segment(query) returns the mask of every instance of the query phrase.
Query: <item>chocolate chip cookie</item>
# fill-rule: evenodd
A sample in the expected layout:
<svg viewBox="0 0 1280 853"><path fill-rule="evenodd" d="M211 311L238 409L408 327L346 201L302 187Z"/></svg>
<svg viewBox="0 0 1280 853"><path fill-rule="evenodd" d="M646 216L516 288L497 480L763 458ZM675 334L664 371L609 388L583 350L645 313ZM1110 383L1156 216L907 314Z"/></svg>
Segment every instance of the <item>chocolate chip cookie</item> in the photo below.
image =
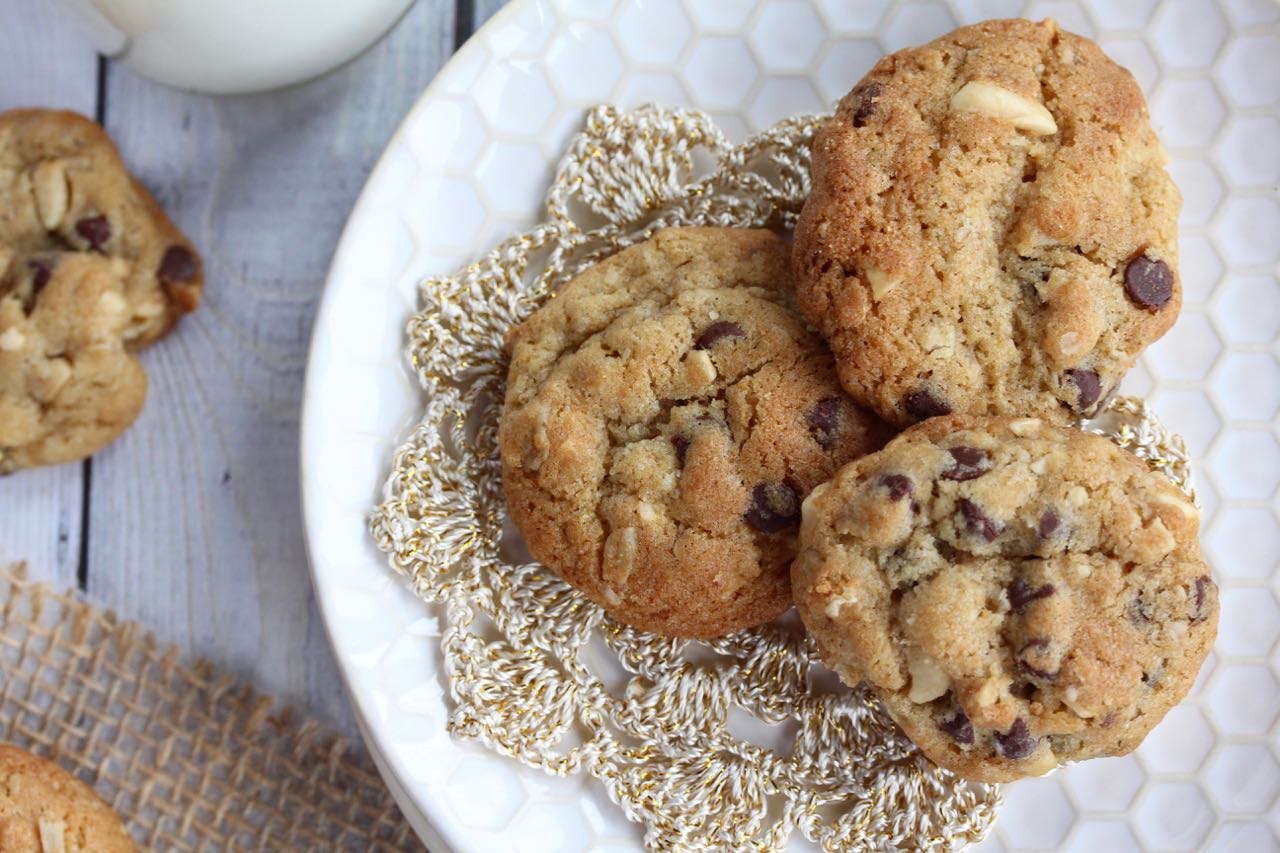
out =
<svg viewBox="0 0 1280 853"><path fill-rule="evenodd" d="M118 436L139 414L146 388L145 374L132 353L158 339L198 303L203 281L202 260L149 194L127 171L112 141L98 124L73 113L17 109L0 115L0 366L0 474L27 466L71 461L87 456Z"/></svg>
<svg viewBox="0 0 1280 853"><path fill-rule="evenodd" d="M125 260L84 253L44 254L37 260L15 258L9 250L0 247L0 280L9 289L0 296L0 474L20 468L71 461L84 457L118 437L136 418L145 400L147 377L137 357L126 348L123 335L130 318L123 290L129 264Z"/></svg>
<svg viewBox="0 0 1280 853"><path fill-rule="evenodd" d="M618 619L643 629L676 636L711 637L769 620L790 605L789 565L794 555L801 502L814 486L828 479L840 465L884 444L889 428L842 394L829 351L791 308L787 247L777 235L764 230L690 228L665 230L585 271L507 337L511 362L499 440L508 510L534 555Z"/></svg>
<svg viewBox="0 0 1280 853"><path fill-rule="evenodd" d="M1180 196L1164 167L1167 156L1149 125L1144 98L1133 77L1088 40L1060 30L1053 21L1004 20L965 27L923 46L885 56L841 102L834 117L818 134L813 149L813 188L797 225L793 255L800 309L829 339L847 392L891 422L903 425L946 413L1032 415L1061 423L1095 412L1143 350L1172 326L1182 302L1175 239Z"/></svg>
<svg viewBox="0 0 1280 853"><path fill-rule="evenodd" d="M148 191L127 171L112 140L98 124L75 113L38 110L17 110L0 114L0 245L12 251L20 263L53 253L73 251L123 259L128 265L123 290L128 312L124 339L134 349L160 338L184 314L195 309L203 286L203 263L188 240L169 219Z"/></svg>
<svg viewBox="0 0 1280 853"><path fill-rule="evenodd" d="M119 818L97 795L91 788L55 764L12 746L0 744L0 850L10 853L133 853L137 848Z"/></svg>
<svg viewBox="0 0 1280 853"><path fill-rule="evenodd" d="M847 683L868 682L912 740L937 764L977 781L1002 781L1045 773L1061 762L1130 752L1186 693L1215 638L1219 596L1197 544L1198 511L1183 493L1132 455L1099 436L1037 420L954 415L930 420L904 432L880 451L848 465L804 502L800 552L792 569L796 604L824 659Z"/></svg>

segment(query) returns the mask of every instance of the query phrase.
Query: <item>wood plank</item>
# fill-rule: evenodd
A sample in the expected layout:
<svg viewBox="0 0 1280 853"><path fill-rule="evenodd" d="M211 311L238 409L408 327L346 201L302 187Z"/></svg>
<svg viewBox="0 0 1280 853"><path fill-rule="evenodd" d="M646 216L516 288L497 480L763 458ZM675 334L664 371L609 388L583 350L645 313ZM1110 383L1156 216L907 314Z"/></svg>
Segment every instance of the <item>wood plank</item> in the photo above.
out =
<svg viewBox="0 0 1280 853"><path fill-rule="evenodd" d="M97 92L97 56L92 46L73 24L69 15L56 4L45 0L7 0L0 29L0 110L23 106L70 109L94 116Z"/></svg>
<svg viewBox="0 0 1280 853"><path fill-rule="evenodd" d="M55 107L75 110L93 116L96 107L98 63L93 49L56 5L43 0L15 0L6 10L0 32L0 110L23 106ZM24 471L0 479L0 563L21 560L28 561L30 575L63 587L75 585L80 554L83 464L74 464Z"/></svg>
<svg viewBox="0 0 1280 853"><path fill-rule="evenodd" d="M82 485L82 463L19 472L0 479L0 565L26 561L30 577L48 582L60 590L76 586L81 545Z"/></svg>
<svg viewBox="0 0 1280 853"><path fill-rule="evenodd" d="M138 424L94 462L90 499L90 596L155 629L160 638L206 656L353 732L350 714L313 600L305 557L298 488L298 417L311 324L335 243L357 193L394 128L452 50L454 0L419 0L386 40L346 67L324 78L279 92L230 99L175 93L113 66L107 80L106 122L134 170L205 254L208 276L204 303L174 334L142 355L151 379L150 397Z"/></svg>
<svg viewBox="0 0 1280 853"><path fill-rule="evenodd" d="M474 0L472 7L471 24L471 31L473 32L478 29L501 8L507 4L508 0Z"/></svg>

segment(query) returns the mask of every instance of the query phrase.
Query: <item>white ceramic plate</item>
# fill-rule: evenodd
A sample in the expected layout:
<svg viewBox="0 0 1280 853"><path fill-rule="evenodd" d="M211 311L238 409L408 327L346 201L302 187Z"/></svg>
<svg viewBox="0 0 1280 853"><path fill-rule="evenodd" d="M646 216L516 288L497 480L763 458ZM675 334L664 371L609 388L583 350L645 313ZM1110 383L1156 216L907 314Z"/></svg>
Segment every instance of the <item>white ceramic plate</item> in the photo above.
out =
<svg viewBox="0 0 1280 853"><path fill-rule="evenodd" d="M582 3L515 0L475 36L429 86L392 140L359 199L336 254L313 339L303 416L301 478L317 598L368 742L406 814L435 850L564 850L638 847L640 834L588 779L557 780L447 737L436 617L393 576L367 534L365 518L378 498L393 450L415 419L421 398L402 356L403 330L421 277L450 270L536 218L554 164L587 108L595 103L691 105L706 109L736 138L790 114L827 108L884 52L930 39L962 23L994 16L1056 17L1067 28L1096 38L1143 86L1186 200L1181 241L1186 305L1176 329L1150 350L1126 382L1125 392L1150 396L1164 421L1184 434L1197 458L1205 544L1224 592L1221 636L1191 698L1168 717L1134 756L1092 762L1012 786L988 849L1280 849L1280 725L1280 572L1277 333L1280 329L1280 201L1280 7L1270 0L1075 2L876 2L657 0Z"/></svg>

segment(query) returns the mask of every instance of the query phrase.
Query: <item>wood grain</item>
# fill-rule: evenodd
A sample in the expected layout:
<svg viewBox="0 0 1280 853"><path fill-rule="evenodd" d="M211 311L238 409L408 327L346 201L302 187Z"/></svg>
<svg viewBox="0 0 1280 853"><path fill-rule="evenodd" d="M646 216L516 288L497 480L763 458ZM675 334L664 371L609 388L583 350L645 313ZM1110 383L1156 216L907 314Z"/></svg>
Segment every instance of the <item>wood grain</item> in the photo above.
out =
<svg viewBox="0 0 1280 853"><path fill-rule="evenodd" d="M0 29L0 111L21 106L44 106L75 110L93 116L97 98L98 60L89 44L76 32L59 8L45 0L10 0L12 6L6 5ZM75 585L80 558L83 464L76 463L0 478L0 563L26 559L31 575L64 587Z"/></svg>
<svg viewBox="0 0 1280 853"><path fill-rule="evenodd" d="M474 0L471 10L470 21L470 27L472 32L480 27L502 7L507 4L508 0Z"/></svg>
<svg viewBox="0 0 1280 853"><path fill-rule="evenodd" d="M48 0L6 0L0 23L0 109L24 106L34 106L77 110L90 116L94 115L97 95L98 59L92 47L75 28L64 11Z"/></svg>
<svg viewBox="0 0 1280 853"><path fill-rule="evenodd" d="M347 703L313 602L304 549L298 483L298 417L311 324L335 243L363 181L394 128L452 50L453 4L447 0L419 0L387 39L338 73L287 90L255 96L216 98L174 92L113 66L106 85L106 124L139 176L206 255L207 280L204 303L171 337L143 354L152 389L144 415L122 439L95 458L89 496L89 595L188 647L331 720L349 724Z"/></svg>
<svg viewBox="0 0 1280 853"><path fill-rule="evenodd" d="M310 328L334 245L366 175L407 110L452 51L457 34L454 0L419 0L386 39L345 67L313 82L263 95L219 99L171 90L107 64L99 103L98 62L90 47L47 0L18 0L0 31L0 105L63 106L102 116L127 162L206 255L208 278L204 304L171 335L142 355L151 380L146 409L131 431L93 458L82 502L82 465L26 472L0 481L0 558L26 558L34 575L64 585L75 583L85 508L84 568L90 597L153 630L159 640L215 660L266 690L354 733L348 705L311 594L298 504L298 415Z"/></svg>

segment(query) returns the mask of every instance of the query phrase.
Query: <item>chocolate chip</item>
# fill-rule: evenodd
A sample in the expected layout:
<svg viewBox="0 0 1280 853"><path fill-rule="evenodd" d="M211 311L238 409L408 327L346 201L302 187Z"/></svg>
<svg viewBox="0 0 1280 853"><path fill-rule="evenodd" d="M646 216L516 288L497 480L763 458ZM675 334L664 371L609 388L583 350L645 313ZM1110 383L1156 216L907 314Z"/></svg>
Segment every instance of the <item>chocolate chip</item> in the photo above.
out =
<svg viewBox="0 0 1280 853"><path fill-rule="evenodd" d="M857 104L853 117L853 127L863 127L866 121L875 111L876 103L882 92L882 85L876 81L858 85L850 94L850 99Z"/></svg>
<svg viewBox="0 0 1280 853"><path fill-rule="evenodd" d="M1025 721L1019 717L1008 732L995 734L996 752L1006 759L1018 760L1028 757L1035 751L1038 745L1038 740L1030 734Z"/></svg>
<svg viewBox="0 0 1280 853"><path fill-rule="evenodd" d="M1130 602L1126 609L1126 616L1133 625L1138 626L1151 622L1154 616L1154 604L1146 600L1140 592Z"/></svg>
<svg viewBox="0 0 1280 853"><path fill-rule="evenodd" d="M956 708L952 716L942 720L938 724L940 729L945 733L951 736L958 744L973 744L975 740L975 731L966 714L961 709Z"/></svg>
<svg viewBox="0 0 1280 853"><path fill-rule="evenodd" d="M889 497L891 501L896 502L913 493L913 484L909 477L899 474L884 475L878 482L889 490Z"/></svg>
<svg viewBox="0 0 1280 853"><path fill-rule="evenodd" d="M705 329L695 341L694 348L700 350L706 350L724 338L744 338L746 334L742 327L735 323L726 321L720 321L713 324Z"/></svg>
<svg viewBox="0 0 1280 853"><path fill-rule="evenodd" d="M1163 261L1150 258L1145 255L1138 255L1127 263L1124 275L1124 284L1128 297L1139 307L1149 311L1157 311L1166 305L1173 294L1173 275L1167 264Z"/></svg>
<svg viewBox="0 0 1280 853"><path fill-rule="evenodd" d="M961 498L959 502L959 507L970 532L980 535L988 542L994 541L1004 529L1003 524L987 516L979 505L969 499Z"/></svg>
<svg viewBox="0 0 1280 853"><path fill-rule="evenodd" d="M1018 651L1017 665L1020 670L1029 675L1047 681L1056 681L1060 674L1060 670L1046 670L1036 667L1027 661L1024 656L1028 653L1041 652L1048 649L1051 643L1045 638L1035 638L1024 644Z"/></svg>
<svg viewBox="0 0 1280 853"><path fill-rule="evenodd" d="M1211 582L1209 576L1199 576L1195 582L1195 605L1198 611L1203 606L1207 589Z"/></svg>
<svg viewBox="0 0 1280 853"><path fill-rule="evenodd" d="M1207 576L1200 576L1195 580L1194 587L1194 608L1191 620L1192 624L1202 622L1207 618L1207 614L1204 609L1208 591L1212 584L1212 580Z"/></svg>
<svg viewBox="0 0 1280 853"><path fill-rule="evenodd" d="M32 271L32 281L33 295L38 295L48 284L51 278L52 268L51 264L47 260L34 259L28 261L28 266Z"/></svg>
<svg viewBox="0 0 1280 853"><path fill-rule="evenodd" d="M800 502L797 494L791 486L785 483L760 483L753 488L751 505L744 514L745 521L760 532L773 533L795 526L800 521Z"/></svg>
<svg viewBox="0 0 1280 853"><path fill-rule="evenodd" d="M948 449L954 464L949 468L943 471L941 475L944 479L956 481L965 481L974 479L986 473L990 467L989 458L987 452L981 449L963 446Z"/></svg>
<svg viewBox="0 0 1280 853"><path fill-rule="evenodd" d="M105 245L111 236L111 227L105 216L100 215L95 217L88 217L78 220L74 227L76 232L87 241L92 249L100 253L104 251Z"/></svg>
<svg viewBox="0 0 1280 853"><path fill-rule="evenodd" d="M1019 670L1027 675L1051 682L1056 681L1060 674L1060 670L1048 671L1042 670L1035 667L1022 660L1018 660L1017 665Z"/></svg>
<svg viewBox="0 0 1280 853"><path fill-rule="evenodd" d="M1008 589L1008 596L1011 608L1015 614L1020 614L1034 601L1052 596L1056 590L1052 584L1047 583L1037 588L1031 586L1026 580L1019 578L1012 583Z"/></svg>
<svg viewBox="0 0 1280 853"><path fill-rule="evenodd" d="M688 438L682 435L676 435L671 437L671 442L673 446L679 462L683 465L691 442Z"/></svg>
<svg viewBox="0 0 1280 853"><path fill-rule="evenodd" d="M1037 530L1039 538L1043 540L1050 538L1058 529L1060 524L1060 519L1056 512L1051 508L1045 510L1040 519Z"/></svg>
<svg viewBox="0 0 1280 853"><path fill-rule="evenodd" d="M1013 685L1010 689L1011 694L1024 700L1031 700L1034 696L1038 688L1034 683L1028 682L1021 682Z"/></svg>
<svg viewBox="0 0 1280 853"><path fill-rule="evenodd" d="M198 276L198 263L194 254L183 246L175 245L169 247L164 254L157 275L162 282L171 283L193 282Z"/></svg>
<svg viewBox="0 0 1280 853"><path fill-rule="evenodd" d="M904 400L904 408L909 415L917 420L923 420L948 414L952 411L950 405L936 397L926 389L909 394Z"/></svg>
<svg viewBox="0 0 1280 853"><path fill-rule="evenodd" d="M1098 401L1101 391L1100 379L1096 371L1085 369L1073 369L1066 371L1066 378L1076 386L1078 393L1075 409L1082 412L1086 411Z"/></svg>
<svg viewBox="0 0 1280 853"><path fill-rule="evenodd" d="M807 425L816 442L824 449L830 449L837 441L839 426L839 398L831 397L819 401L809 411L806 418Z"/></svg>
<svg viewBox="0 0 1280 853"><path fill-rule="evenodd" d="M952 545L946 541L936 536L931 537L932 546L939 556L947 563L955 563L962 559L961 553Z"/></svg>

